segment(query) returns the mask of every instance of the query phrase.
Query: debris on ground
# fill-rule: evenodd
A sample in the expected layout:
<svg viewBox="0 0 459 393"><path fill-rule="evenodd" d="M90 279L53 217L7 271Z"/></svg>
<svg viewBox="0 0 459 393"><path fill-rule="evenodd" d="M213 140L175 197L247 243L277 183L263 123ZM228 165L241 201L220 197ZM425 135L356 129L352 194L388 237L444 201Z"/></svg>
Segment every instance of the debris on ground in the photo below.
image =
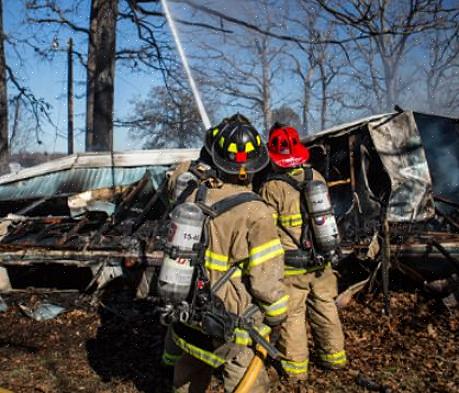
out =
<svg viewBox="0 0 459 393"><path fill-rule="evenodd" d="M8 306L7 304L1 296L0 297L0 313L5 312L8 310Z"/></svg>
<svg viewBox="0 0 459 393"><path fill-rule="evenodd" d="M150 301L133 301L127 294L115 293L112 299L103 299L104 307L93 308L82 302L76 294L49 295L47 301L65 305L68 311L52 320L39 322L24 317L17 306L11 306L7 312L0 315L0 386L18 393L43 392L72 393L76 392L127 393L163 393L171 391L171 370L163 368L160 363L164 331ZM459 386L459 346L456 341L459 334L459 315L448 312L439 300L414 292L393 292L391 299L392 318L382 315L383 303L382 295L366 295L355 299L351 305L341 311L350 363L348 369L341 371L325 371L316 366L312 360L308 381L301 384L290 384L280 381L274 367L270 365L269 374L272 380L272 392L281 393L338 393L362 393L370 391L357 383L357 376L361 375L360 382L371 381L380 386L381 391L403 393L457 393ZM37 302L37 295L23 294L10 294L5 297L10 304ZM211 392L223 393L222 385L216 377ZM312 359L315 353L311 341Z"/></svg>
<svg viewBox="0 0 459 393"><path fill-rule="evenodd" d="M52 319L56 317L65 311L65 308L58 305L52 304L45 302L39 302L34 305L34 307L29 307L22 304L18 304L18 306L23 313L27 316L37 321L44 321Z"/></svg>

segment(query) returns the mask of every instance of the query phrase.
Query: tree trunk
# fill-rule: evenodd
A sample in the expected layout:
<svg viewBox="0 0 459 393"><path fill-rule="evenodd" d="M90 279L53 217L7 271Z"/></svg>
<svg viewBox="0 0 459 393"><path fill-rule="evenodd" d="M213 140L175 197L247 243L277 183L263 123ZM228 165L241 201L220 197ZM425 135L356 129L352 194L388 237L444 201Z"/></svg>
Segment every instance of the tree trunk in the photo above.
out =
<svg viewBox="0 0 459 393"><path fill-rule="evenodd" d="M3 16L3 1L0 0L0 173L2 174L8 172L9 155L8 142L8 100L7 91L6 68L4 45Z"/></svg>
<svg viewBox="0 0 459 393"><path fill-rule="evenodd" d="M110 151L113 146L113 114L116 35L117 0L92 0L88 60L87 117L87 128L86 151Z"/></svg>
<svg viewBox="0 0 459 393"><path fill-rule="evenodd" d="M319 67L321 79L321 93L322 97L321 104L320 127L321 131L325 129L326 119L326 115L328 107L327 86L327 76L325 71L325 67L323 63L323 59L322 58L319 64Z"/></svg>
<svg viewBox="0 0 459 393"><path fill-rule="evenodd" d="M88 43L87 73L86 111L86 136L85 151L91 151L94 143L94 87L95 65L96 61L95 57L96 51L97 24L98 20L97 13L98 1L94 0L91 4L90 21L90 31Z"/></svg>
<svg viewBox="0 0 459 393"><path fill-rule="evenodd" d="M263 112L264 132L267 136L269 132L269 129L272 125L271 95L270 87L270 65L267 60L265 51L262 56L262 81L263 87L262 85L263 99L263 109L262 107Z"/></svg>
<svg viewBox="0 0 459 393"><path fill-rule="evenodd" d="M309 116L311 89L310 73L308 70L308 73L304 79L303 84L303 92L302 115L302 126L304 134L304 135L308 135L309 131Z"/></svg>

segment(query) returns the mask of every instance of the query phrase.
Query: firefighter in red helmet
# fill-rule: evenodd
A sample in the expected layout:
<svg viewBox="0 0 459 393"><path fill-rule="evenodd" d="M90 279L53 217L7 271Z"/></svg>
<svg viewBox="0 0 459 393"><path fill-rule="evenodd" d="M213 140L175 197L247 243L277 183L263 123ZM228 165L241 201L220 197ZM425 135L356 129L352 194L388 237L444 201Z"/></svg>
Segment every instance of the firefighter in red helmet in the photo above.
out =
<svg viewBox="0 0 459 393"><path fill-rule="evenodd" d="M280 238L285 251L285 260L284 281L289 297L289 311L287 319L282 324L277 345L285 357L281 364L286 377L297 380L306 379L309 360L305 316L310 325L320 365L329 369L342 368L346 363L346 357L342 327L334 300L337 295L337 282L330 263L331 253L324 253L325 257L321 258L317 240L314 236L311 220L308 213L306 187L319 184L326 190L326 183L321 174L306 164L309 158L309 151L301 142L297 131L291 126L275 124L270 131L268 148L273 170L261 188L260 193L265 202L273 208ZM337 241L337 230L335 236L331 241Z"/></svg>

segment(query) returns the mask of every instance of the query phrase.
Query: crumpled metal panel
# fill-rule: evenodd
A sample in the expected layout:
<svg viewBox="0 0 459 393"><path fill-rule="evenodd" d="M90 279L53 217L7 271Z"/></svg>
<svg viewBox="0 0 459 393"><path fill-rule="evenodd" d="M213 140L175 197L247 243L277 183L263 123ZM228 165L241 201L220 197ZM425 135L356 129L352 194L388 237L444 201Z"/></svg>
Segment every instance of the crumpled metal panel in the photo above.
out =
<svg viewBox="0 0 459 393"><path fill-rule="evenodd" d="M433 217L435 212L432 191L432 182L424 150L414 117L412 112L404 112L385 120L369 123L368 128L374 145L390 178L391 184L391 193L387 213L387 219L391 222L425 221Z"/></svg>
<svg viewBox="0 0 459 393"><path fill-rule="evenodd" d="M19 200L24 200L69 195L82 192L88 190L108 187L128 185L140 180L144 175L147 170L151 173L151 179L153 185L156 189L164 177L168 166L138 166L140 167L92 168L74 168L67 170L51 173L18 181L0 185L0 201Z"/></svg>

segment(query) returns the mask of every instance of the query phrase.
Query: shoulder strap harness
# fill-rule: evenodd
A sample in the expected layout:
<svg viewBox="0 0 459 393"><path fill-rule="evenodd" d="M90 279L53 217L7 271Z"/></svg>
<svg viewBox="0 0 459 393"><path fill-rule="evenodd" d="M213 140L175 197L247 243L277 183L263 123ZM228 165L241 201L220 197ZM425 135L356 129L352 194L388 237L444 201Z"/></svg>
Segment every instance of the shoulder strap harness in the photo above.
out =
<svg viewBox="0 0 459 393"><path fill-rule="evenodd" d="M285 182L300 193L300 211L303 218L302 232L301 237L300 243L281 222L278 222L278 226L290 237L299 250L304 250L304 245L306 241L310 239L308 216L307 207L305 197L305 190L306 186L313 178L313 172L311 167L305 167L304 169L305 177L303 181L299 181L285 173L274 173L268 177L267 181L275 180L279 180Z"/></svg>

